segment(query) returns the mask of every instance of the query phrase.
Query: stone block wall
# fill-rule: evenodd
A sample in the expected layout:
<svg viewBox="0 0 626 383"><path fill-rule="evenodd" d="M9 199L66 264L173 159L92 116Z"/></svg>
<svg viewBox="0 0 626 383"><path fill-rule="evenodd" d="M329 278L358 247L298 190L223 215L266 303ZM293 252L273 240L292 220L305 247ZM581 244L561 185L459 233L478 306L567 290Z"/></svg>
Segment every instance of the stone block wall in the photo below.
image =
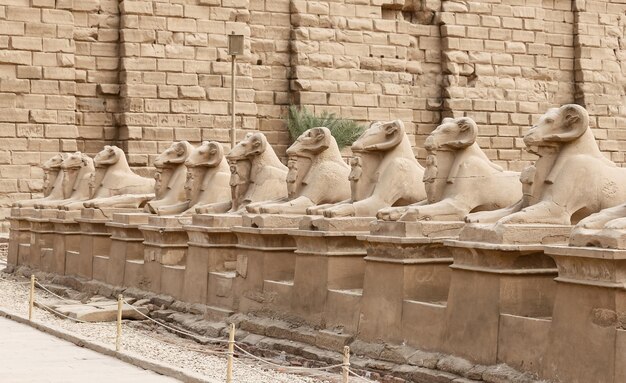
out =
<svg viewBox="0 0 626 383"><path fill-rule="evenodd" d="M591 122L602 149L614 162L624 163L625 122L623 45L626 4L621 0L337 0L315 1L293 0L80 0L0 0L0 217L6 214L12 201L39 196L42 172L38 165L56 152L80 150L93 154L107 144L118 144L128 152L130 164L145 175L155 155L174 140L216 140L228 143L231 59L227 54L227 34L234 32L246 35L246 53L237 63L237 121L240 137L248 130L262 130L281 154L290 142L282 119L289 104L303 105L318 113L329 112L366 123L374 120L403 119L419 159L424 159L423 140L444 116L471 115L480 125L479 143L493 160L517 171L534 158L523 150L521 135L546 108L574 101L587 107L592 115Z"/></svg>

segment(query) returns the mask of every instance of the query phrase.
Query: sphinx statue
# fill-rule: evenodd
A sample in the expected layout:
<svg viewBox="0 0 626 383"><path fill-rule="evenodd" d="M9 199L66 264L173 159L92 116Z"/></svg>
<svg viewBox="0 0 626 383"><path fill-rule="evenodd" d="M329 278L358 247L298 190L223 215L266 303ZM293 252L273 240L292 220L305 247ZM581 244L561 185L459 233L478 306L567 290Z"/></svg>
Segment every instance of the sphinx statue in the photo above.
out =
<svg viewBox="0 0 626 383"><path fill-rule="evenodd" d="M431 153L427 158L427 165L423 180L425 185L428 198L416 204L404 207L392 207L380 210L376 216L380 219L387 220L416 221L421 220L454 221L462 220L469 212L499 209L512 205L523 196L519 179L519 173L507 171L490 161L476 142L478 127L471 118L463 117L461 118L445 118L439 126L426 139L424 147Z"/></svg>
<svg viewBox="0 0 626 383"><path fill-rule="evenodd" d="M230 165L231 175L229 182L231 187L232 197L230 203L220 202L196 207L196 213L239 213L244 211L247 205L258 202L279 200L288 196L286 183L287 167L281 163L264 134L260 132L248 133L245 138L234 147L226 157Z"/></svg>
<svg viewBox="0 0 626 383"><path fill-rule="evenodd" d="M570 225L595 212L618 205L626 200L626 169L621 168L609 160L600 152L589 125L588 112L582 107L573 103L557 108L552 108L545 113L523 138L528 151L536 154L540 157L533 165L523 171L520 179L523 186L523 198L510 207L494 211L473 213L466 216L466 221L483 223L496 222L503 224L523 224L532 223L541 224Z"/></svg>
<svg viewBox="0 0 626 383"><path fill-rule="evenodd" d="M225 158L224 152L221 144L214 141L206 141L190 152L184 164L186 168L186 175L183 187L185 195L183 201L169 205L163 205L159 207L159 214L182 214L186 215L195 213L197 208L206 205L224 204L222 210L230 208L231 195L229 166Z"/></svg>
<svg viewBox="0 0 626 383"><path fill-rule="evenodd" d="M83 207L94 208L112 207L119 208L134 208L143 207L145 203L154 197L155 179L142 177L131 171L124 152L119 147L106 145L93 159L96 170L95 175L91 181L93 191L90 200L73 202L64 205L64 209L69 210L79 209Z"/></svg>
<svg viewBox="0 0 626 383"><path fill-rule="evenodd" d="M66 153L58 153L46 161L42 166L44 172L43 185L43 197L41 198L14 202L13 207L33 207L40 203L47 201L61 200L65 197L63 194L63 172L61 168L63 161L67 158L68 154Z"/></svg>
<svg viewBox="0 0 626 383"><path fill-rule="evenodd" d="M60 187L62 191L59 199L51 199L41 200L34 205L37 208L59 208L74 203L82 203L90 198L92 191L91 184L95 170L93 160L87 155L80 152L77 152L67 155L61 164L61 174L56 177L61 179Z"/></svg>
<svg viewBox="0 0 626 383"><path fill-rule="evenodd" d="M322 127L316 127L306 131L287 149L286 153L289 158L289 171L287 177L287 187L290 192L285 201L265 203L255 206L248 205L247 209L249 212L279 214L305 214L307 208L318 204L335 203L349 199L350 195L350 184L348 178L351 169L343 160L335 139L328 128Z"/></svg>
<svg viewBox="0 0 626 383"><path fill-rule="evenodd" d="M351 199L332 205L319 205L307 209L307 214L322 214L328 218L351 216L364 217L374 217L379 210L387 207L407 205L426 199L426 193L423 181L424 169L416 160L404 128L404 124L400 120L388 122L375 122L354 142L351 148L358 160L351 160L352 169L348 176L351 186Z"/></svg>
<svg viewBox="0 0 626 383"><path fill-rule="evenodd" d="M154 160L154 165L157 170L155 174L155 198L145 204L144 211L151 213L162 214L176 214L184 211L170 211L170 209L164 208L174 205L178 205L186 201L185 181L187 173L185 162L194 149L186 140L174 143Z"/></svg>

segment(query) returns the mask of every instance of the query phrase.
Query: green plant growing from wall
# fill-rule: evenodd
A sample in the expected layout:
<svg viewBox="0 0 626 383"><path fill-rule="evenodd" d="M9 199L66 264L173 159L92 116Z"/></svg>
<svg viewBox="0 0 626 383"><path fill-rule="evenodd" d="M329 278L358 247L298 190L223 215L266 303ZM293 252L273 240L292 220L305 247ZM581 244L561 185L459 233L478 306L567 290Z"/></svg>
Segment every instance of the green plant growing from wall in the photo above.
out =
<svg viewBox="0 0 626 383"><path fill-rule="evenodd" d="M290 106L288 111L287 124L290 135L293 143L302 133L311 128L318 127L324 127L328 128L335 139L340 149L350 145L362 134L365 129L363 126L352 120L341 118L332 113L323 112L320 116L316 116L304 107Z"/></svg>

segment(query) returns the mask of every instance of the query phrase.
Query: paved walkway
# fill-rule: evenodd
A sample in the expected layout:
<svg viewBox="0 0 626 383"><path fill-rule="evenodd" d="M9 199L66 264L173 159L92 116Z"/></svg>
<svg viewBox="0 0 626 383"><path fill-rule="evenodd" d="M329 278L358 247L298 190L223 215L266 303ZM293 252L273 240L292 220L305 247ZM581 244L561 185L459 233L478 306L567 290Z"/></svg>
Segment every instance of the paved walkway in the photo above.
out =
<svg viewBox="0 0 626 383"><path fill-rule="evenodd" d="M26 325L15 322L5 318L0 318L0 382L5 383L137 383L170 383L179 382L178 380L160 375L151 371L144 370L121 361L78 346L37 330Z"/></svg>

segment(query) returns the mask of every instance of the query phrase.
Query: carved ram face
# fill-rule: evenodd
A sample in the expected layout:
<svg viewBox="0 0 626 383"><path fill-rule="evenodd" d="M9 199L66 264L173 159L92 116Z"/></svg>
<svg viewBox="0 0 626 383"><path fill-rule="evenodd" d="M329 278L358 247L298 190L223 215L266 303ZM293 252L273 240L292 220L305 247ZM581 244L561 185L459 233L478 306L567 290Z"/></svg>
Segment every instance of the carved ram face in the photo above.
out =
<svg viewBox="0 0 626 383"><path fill-rule="evenodd" d="M254 157L262 153L266 150L267 144L267 140L264 134L259 132L247 134L245 138L241 141L228 153L227 158L229 161L233 161Z"/></svg>
<svg viewBox="0 0 626 383"><path fill-rule="evenodd" d="M190 153L192 148L190 144L186 141L182 141L173 143L170 147L161 153L154 161L154 167L163 167L169 165L175 165L183 163L186 160Z"/></svg>
<svg viewBox="0 0 626 383"><path fill-rule="evenodd" d="M73 169L82 167L85 163L85 159L86 155L85 155L80 152L74 152L76 153L69 154L62 163L61 166L62 169Z"/></svg>
<svg viewBox="0 0 626 383"><path fill-rule="evenodd" d="M43 169L56 169L60 168L63 162L67 157L68 155L65 153L58 153L46 161L45 161L43 165L42 164Z"/></svg>
<svg viewBox="0 0 626 383"><path fill-rule="evenodd" d="M330 140L334 139L331 134L329 129L325 127L315 127L308 130L301 134L293 144L287 149L286 153L288 157L297 156L308 156L322 152L330 147Z"/></svg>
<svg viewBox="0 0 626 383"><path fill-rule="evenodd" d="M390 150L400 144L405 136L405 131L404 124L399 120L387 122L373 122L368 129L353 143L351 148L353 152L374 151L385 151Z"/></svg>
<svg viewBox="0 0 626 383"><path fill-rule="evenodd" d="M212 167L216 166L223 160L224 152L221 144L215 141L204 141L201 145L193 150L189 155L185 162L186 167L190 167L205 166Z"/></svg>
<svg viewBox="0 0 626 383"><path fill-rule="evenodd" d="M569 104L558 108L549 109L528 132L524 137L524 142L527 147L538 146L553 146L555 143L573 141L583 135L588 128L589 124L589 119L587 111L581 106L573 104Z"/></svg>
<svg viewBox="0 0 626 383"><path fill-rule="evenodd" d="M123 151L119 148L115 146L111 146L107 145L94 157L94 162L96 167L110 166L116 163L121 158L119 157L124 155Z"/></svg>
<svg viewBox="0 0 626 383"><path fill-rule="evenodd" d="M456 150L470 146L475 142L477 134L477 125L471 118L464 117L460 118L445 118L442 122L428 137L425 142L424 147L427 151L446 150Z"/></svg>

